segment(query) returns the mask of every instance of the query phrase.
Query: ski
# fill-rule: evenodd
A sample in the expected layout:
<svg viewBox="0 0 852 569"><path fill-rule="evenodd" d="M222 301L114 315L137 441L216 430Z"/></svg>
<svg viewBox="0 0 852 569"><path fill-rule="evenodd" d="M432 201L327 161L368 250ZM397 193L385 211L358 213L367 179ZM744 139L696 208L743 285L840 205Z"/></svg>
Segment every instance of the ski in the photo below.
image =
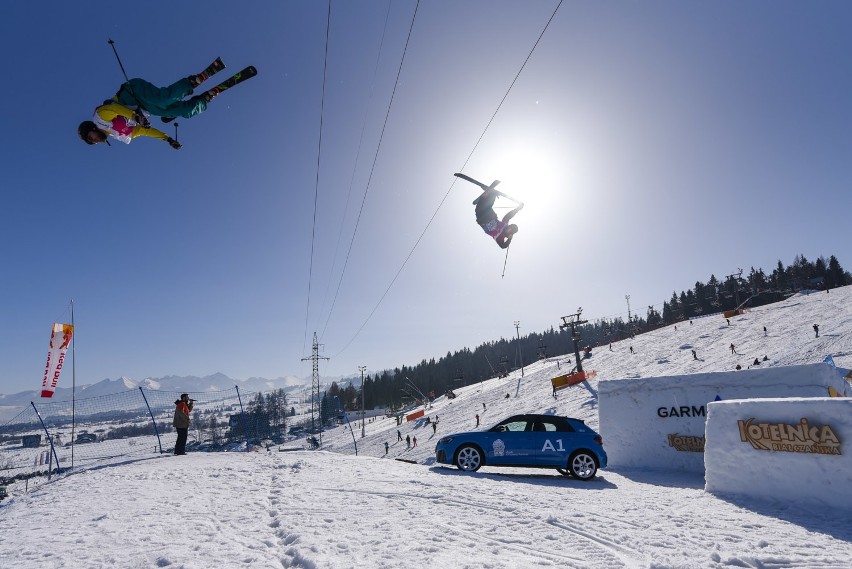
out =
<svg viewBox="0 0 852 569"><path fill-rule="evenodd" d="M226 67L221 57L217 57L205 70L201 72L202 82L224 69Z"/></svg>
<svg viewBox="0 0 852 569"><path fill-rule="evenodd" d="M497 195L501 196L522 206L524 203L504 193L495 190L496 186L501 183L500 180L494 180L489 186L464 174L460 173L455 173L454 176L463 179L481 187L485 191L494 191ZM479 198L472 203L476 204Z"/></svg>
<svg viewBox="0 0 852 569"><path fill-rule="evenodd" d="M490 186L476 180L464 174L460 173L455 173L454 176L463 179L481 187L483 190L494 189L500 182L500 180L495 180Z"/></svg>
<svg viewBox="0 0 852 569"><path fill-rule="evenodd" d="M223 91L228 89L257 75L257 69L253 66L249 66L247 67L208 91L211 95L215 96Z"/></svg>

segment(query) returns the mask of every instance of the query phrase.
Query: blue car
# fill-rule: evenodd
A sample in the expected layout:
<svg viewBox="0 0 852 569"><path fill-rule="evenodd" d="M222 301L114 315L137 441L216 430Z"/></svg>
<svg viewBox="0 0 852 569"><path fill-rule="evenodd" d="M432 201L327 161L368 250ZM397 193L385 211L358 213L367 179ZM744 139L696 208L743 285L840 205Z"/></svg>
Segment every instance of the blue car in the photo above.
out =
<svg viewBox="0 0 852 569"><path fill-rule="evenodd" d="M456 465L460 470L474 472L482 466L500 466L546 468L554 468L564 475L570 475L581 480L592 480L598 469L607 467L607 456L602 445L602 437L579 419L549 415L526 414L509 417L486 431L457 433L441 438L435 449L437 463Z"/></svg>

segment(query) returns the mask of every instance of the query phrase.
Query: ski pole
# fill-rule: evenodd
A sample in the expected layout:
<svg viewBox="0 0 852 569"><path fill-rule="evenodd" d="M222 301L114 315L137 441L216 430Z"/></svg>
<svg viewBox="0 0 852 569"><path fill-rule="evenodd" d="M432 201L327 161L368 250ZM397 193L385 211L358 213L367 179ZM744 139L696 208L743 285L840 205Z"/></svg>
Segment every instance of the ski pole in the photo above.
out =
<svg viewBox="0 0 852 569"><path fill-rule="evenodd" d="M175 138L174 136L175 141L178 141L178 129L179 123L177 122L174 123L175 131Z"/></svg>
<svg viewBox="0 0 852 569"><path fill-rule="evenodd" d="M117 60L123 75L126 81L125 85L127 86L128 90L133 98L136 102L139 108L144 110L144 107L136 96L130 84L130 81L119 56L116 49L114 40L109 37L108 42L112 48Z"/></svg>
<svg viewBox="0 0 852 569"><path fill-rule="evenodd" d="M509 249L509 247L507 247L506 250L506 255L504 261L503 274L502 272L501 279L504 278L505 274L507 261Z"/></svg>
<svg viewBox="0 0 852 569"><path fill-rule="evenodd" d="M112 48L117 59L118 63L125 78L128 83L129 79L124 68L119 56L115 47L115 42L109 37L108 42Z"/></svg>

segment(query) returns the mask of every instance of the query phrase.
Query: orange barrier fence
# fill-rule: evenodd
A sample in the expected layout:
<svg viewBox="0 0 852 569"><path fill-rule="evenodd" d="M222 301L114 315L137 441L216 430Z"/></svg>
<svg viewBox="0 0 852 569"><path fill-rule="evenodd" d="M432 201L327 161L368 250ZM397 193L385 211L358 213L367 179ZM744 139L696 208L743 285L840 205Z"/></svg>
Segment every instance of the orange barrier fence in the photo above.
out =
<svg viewBox="0 0 852 569"><path fill-rule="evenodd" d="M415 412L407 415L406 418L407 421L412 421L424 416L425 412L425 411L421 409L421 410Z"/></svg>
<svg viewBox="0 0 852 569"><path fill-rule="evenodd" d="M555 390L559 390L579 383L588 379L596 376L597 372L593 370L588 371L575 372L555 377L550 380Z"/></svg>

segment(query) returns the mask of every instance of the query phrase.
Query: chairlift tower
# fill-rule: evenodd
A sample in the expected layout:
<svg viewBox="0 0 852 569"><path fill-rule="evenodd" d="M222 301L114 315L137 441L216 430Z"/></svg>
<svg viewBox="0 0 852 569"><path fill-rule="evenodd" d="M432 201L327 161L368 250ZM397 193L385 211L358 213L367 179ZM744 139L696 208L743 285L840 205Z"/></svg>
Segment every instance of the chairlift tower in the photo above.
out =
<svg viewBox="0 0 852 569"><path fill-rule="evenodd" d="M321 418L320 409L320 387L318 366L321 359L329 360L330 358L319 355L320 344L318 344L316 332L314 332L312 344L312 353L311 357L304 357L301 361L312 360L312 378L311 401L311 427L312 431L316 431L316 422ZM320 445L322 435L320 430Z"/></svg>
<svg viewBox="0 0 852 569"><path fill-rule="evenodd" d="M735 306L739 309L740 303L739 291L742 284L742 277L743 269L738 267L738 272L730 275L726 275L726 280L731 278L735 278L736 286L734 293L735 293Z"/></svg>
<svg viewBox="0 0 852 569"><path fill-rule="evenodd" d="M570 328L578 372L583 372L581 358L579 352L579 344L580 338L577 332L576 326L587 323L589 321L580 319L583 308L579 307L577 313L561 317L564 322L560 325L560 329Z"/></svg>

